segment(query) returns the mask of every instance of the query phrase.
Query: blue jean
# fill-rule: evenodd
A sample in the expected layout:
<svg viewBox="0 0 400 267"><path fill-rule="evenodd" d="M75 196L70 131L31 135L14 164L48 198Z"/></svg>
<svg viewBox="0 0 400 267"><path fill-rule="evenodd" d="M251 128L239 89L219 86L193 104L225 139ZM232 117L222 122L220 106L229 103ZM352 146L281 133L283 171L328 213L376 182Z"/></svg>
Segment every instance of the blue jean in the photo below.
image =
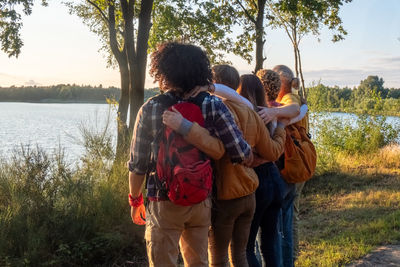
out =
<svg viewBox="0 0 400 267"><path fill-rule="evenodd" d="M293 218L294 200L296 195L296 191L295 184L287 184L286 191L285 189L284 197L280 214L280 218L279 223L281 231L281 236L280 234L281 239L282 259L282 263L284 267L293 267L294 265L293 227Z"/></svg>
<svg viewBox="0 0 400 267"><path fill-rule="evenodd" d="M255 266L261 266L255 254L255 243L257 236L258 230L260 230L258 244L259 242L263 265L272 266L281 266L282 262L281 235L278 227L278 223L281 216L281 207L286 194L290 193L289 185L280 177L279 171L274 163L267 163L254 168L259 178L259 186L256 192L256 208L253 220L251 225L249 238L246 251L248 263L250 267Z"/></svg>

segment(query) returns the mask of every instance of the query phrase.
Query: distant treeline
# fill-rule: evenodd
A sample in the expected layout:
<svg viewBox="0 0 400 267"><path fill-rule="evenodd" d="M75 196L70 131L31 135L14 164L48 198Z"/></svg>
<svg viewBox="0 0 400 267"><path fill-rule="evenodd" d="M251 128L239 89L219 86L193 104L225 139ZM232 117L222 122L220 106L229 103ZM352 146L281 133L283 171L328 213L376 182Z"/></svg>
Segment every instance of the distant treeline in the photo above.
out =
<svg viewBox="0 0 400 267"><path fill-rule="evenodd" d="M376 76L368 76L365 80L361 81L360 85L351 89L347 87L343 88L326 86L322 84L307 88L307 100L311 111L339 111L355 113L364 113L388 115L400 115L400 89L391 88L391 89L382 87L384 83L383 79Z"/></svg>
<svg viewBox="0 0 400 267"><path fill-rule="evenodd" d="M120 96L120 89L115 87L104 88L101 86L83 86L72 84L59 84L61 85L47 86L27 86L17 87L13 86L9 87L0 87L0 102L42 102L46 103L53 102L64 102L75 103L79 102L86 103L106 103L106 99L114 99L119 100ZM145 90L145 98L146 98L157 93L159 88L152 88L154 89Z"/></svg>

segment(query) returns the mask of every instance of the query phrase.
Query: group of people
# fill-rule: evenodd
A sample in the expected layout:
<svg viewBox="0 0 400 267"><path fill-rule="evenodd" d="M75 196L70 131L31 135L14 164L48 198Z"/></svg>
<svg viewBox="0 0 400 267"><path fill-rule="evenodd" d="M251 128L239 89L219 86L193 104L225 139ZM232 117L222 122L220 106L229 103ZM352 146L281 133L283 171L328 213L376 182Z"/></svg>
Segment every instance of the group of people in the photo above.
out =
<svg viewBox="0 0 400 267"><path fill-rule="evenodd" d="M134 223L146 225L145 236L149 266L176 266L179 250L186 266L293 266L296 253L296 237L293 225L297 216L293 214L297 208L295 199L300 193L301 185L288 183L282 178L278 168L283 155L286 135L285 126L294 123L302 123L307 127L305 117L307 106L301 103L300 98L292 92L292 88L298 88L298 80L289 68L280 64L271 70L261 69L255 74L239 75L238 71L230 65L218 65L211 67L208 57L202 49L193 45L171 42L160 45L151 56L150 73L159 84L160 90L178 102L183 102L200 94L207 93L200 106L204 121L204 126L184 118L177 109L167 109L153 97L149 99L138 112L132 139L129 166L129 200L131 207L131 216ZM184 137L187 142L195 146L213 160L214 189L208 198L194 205L182 206L170 202L158 179L154 166L160 144L159 132L166 126ZM148 203L144 208L142 190L144 182L146 186Z"/></svg>

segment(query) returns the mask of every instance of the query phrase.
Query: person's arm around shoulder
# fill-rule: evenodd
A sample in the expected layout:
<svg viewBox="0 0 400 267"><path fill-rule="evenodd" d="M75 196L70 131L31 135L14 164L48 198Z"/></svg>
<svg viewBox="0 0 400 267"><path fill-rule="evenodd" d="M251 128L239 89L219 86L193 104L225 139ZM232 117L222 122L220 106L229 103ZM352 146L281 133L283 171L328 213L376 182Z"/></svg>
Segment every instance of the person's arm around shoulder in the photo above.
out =
<svg viewBox="0 0 400 267"><path fill-rule="evenodd" d="M254 109L254 107L250 101L236 92L235 90L225 85L221 84L214 84L215 89L212 91L210 92L213 94L219 97L221 97L229 100L235 102L241 103L247 106L252 109Z"/></svg>
<svg viewBox="0 0 400 267"><path fill-rule="evenodd" d="M286 137L286 132L284 128L286 126L284 122L278 121L277 126L272 137L271 137L269 132L267 128L264 124L260 117L256 116L258 132L257 137L257 142L255 146L257 152L259 156L268 161L276 161L282 154L284 150L285 139Z"/></svg>
<svg viewBox="0 0 400 267"><path fill-rule="evenodd" d="M184 136L185 140L196 147L210 157L216 160L220 159L225 153L225 149L222 142L218 138L211 136L208 130L201 126L196 123L193 123L184 118L174 107L172 111L165 111L163 115L163 123L175 131Z"/></svg>
<svg viewBox="0 0 400 267"><path fill-rule="evenodd" d="M238 127L235 122L233 117L231 113L226 106L221 100L217 100L219 101L214 101L212 109L213 111L211 115L215 132L217 136L222 142L233 164L234 163L243 163L247 164L252 161L253 157L251 146L247 143Z"/></svg>
<svg viewBox="0 0 400 267"><path fill-rule="evenodd" d="M264 122L266 124L272 120L274 119L285 118L290 118L295 117L299 114L300 110L300 108L299 104L295 103L290 103L290 104L278 107L271 107L271 108L259 106L259 110L258 113Z"/></svg>
<svg viewBox="0 0 400 267"><path fill-rule="evenodd" d="M303 119L305 116L308 110L308 106L306 104L302 104L300 108L300 110L299 115L293 118L291 118L288 125L294 124L295 123Z"/></svg>

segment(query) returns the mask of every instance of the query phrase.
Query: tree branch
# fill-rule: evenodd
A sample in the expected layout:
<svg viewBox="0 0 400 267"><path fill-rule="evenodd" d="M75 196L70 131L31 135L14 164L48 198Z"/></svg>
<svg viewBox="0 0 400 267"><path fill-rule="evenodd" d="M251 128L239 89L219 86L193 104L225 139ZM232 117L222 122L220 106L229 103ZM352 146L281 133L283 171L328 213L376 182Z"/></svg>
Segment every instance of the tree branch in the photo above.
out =
<svg viewBox="0 0 400 267"><path fill-rule="evenodd" d="M109 19L108 17L109 24L108 25L109 32L110 44L111 50L119 64L126 60L123 53L120 49L116 34L115 21L115 8L114 3L109 3L108 10Z"/></svg>
<svg viewBox="0 0 400 267"><path fill-rule="evenodd" d="M295 41L290 33L288 27L288 23L290 26L290 22L286 20L274 9L273 5L269 2L267 2L268 5L274 16L279 19L280 24L284 29L287 34L293 45L295 45Z"/></svg>
<svg viewBox="0 0 400 267"><path fill-rule="evenodd" d="M238 3L245 13L249 20L255 24L256 24L256 20L252 17L248 11L242 4L240 1L241 0L236 0L237 4Z"/></svg>
<svg viewBox="0 0 400 267"><path fill-rule="evenodd" d="M99 11L100 14L103 20L108 24L110 23L107 17L101 9L97 4L90 0L86 0L86 1Z"/></svg>

